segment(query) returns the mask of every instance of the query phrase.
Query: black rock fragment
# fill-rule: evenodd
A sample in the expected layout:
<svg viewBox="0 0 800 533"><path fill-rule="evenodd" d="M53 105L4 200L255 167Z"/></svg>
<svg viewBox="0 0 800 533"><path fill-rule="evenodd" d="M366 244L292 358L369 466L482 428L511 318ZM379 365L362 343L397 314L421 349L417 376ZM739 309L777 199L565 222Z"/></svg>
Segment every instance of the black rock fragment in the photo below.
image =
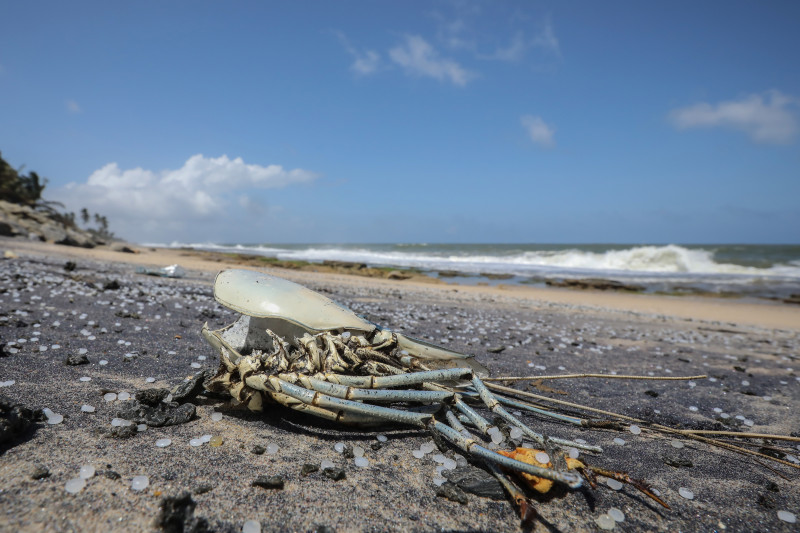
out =
<svg viewBox="0 0 800 533"><path fill-rule="evenodd" d="M466 494L456 485L450 482L446 482L437 488L436 495L461 504L465 506L468 502Z"/></svg>
<svg viewBox="0 0 800 533"><path fill-rule="evenodd" d="M132 425L120 426L115 426L108 432L108 436L112 438L124 439L132 437L138 433L138 429L135 425L131 424Z"/></svg>
<svg viewBox="0 0 800 533"><path fill-rule="evenodd" d="M153 407L158 406L169 394L169 390L164 388L151 388L139 390L135 394L135 399L141 403L141 404Z"/></svg>
<svg viewBox="0 0 800 533"><path fill-rule="evenodd" d="M184 491L180 495L173 497L165 497L161 500L159 513L156 519L156 527L167 533L211 533L213 529L205 518L201 517L194 517L194 512L196 505L189 492Z"/></svg>
<svg viewBox="0 0 800 533"><path fill-rule="evenodd" d="M654 398L658 397L659 395L659 393L655 391L651 390L647 390L643 393Z"/></svg>
<svg viewBox="0 0 800 533"><path fill-rule="evenodd" d="M106 291L110 291L119 290L121 287L120 283L116 280L112 280L108 282L106 282L103 286L103 290Z"/></svg>
<svg viewBox="0 0 800 533"><path fill-rule="evenodd" d="M68 261L63 265L63 269L68 272L72 272L73 271L77 268L77 264L72 261Z"/></svg>
<svg viewBox="0 0 800 533"><path fill-rule="evenodd" d="M42 465L35 465L31 473L31 479L35 480L39 480L47 478L51 475L49 469Z"/></svg>
<svg viewBox="0 0 800 533"><path fill-rule="evenodd" d="M251 484L253 486L259 487L267 489L271 489L282 490L284 487L284 481L282 477L278 476L262 476L257 477Z"/></svg>
<svg viewBox="0 0 800 533"><path fill-rule="evenodd" d="M191 420L195 417L196 407L192 404L187 403L180 405L175 402L161 402L154 406L145 404L137 401L135 402L127 402L116 411L116 417L131 421L136 424L145 424L151 427L160 427L180 424L185 423Z"/></svg>
<svg viewBox="0 0 800 533"><path fill-rule="evenodd" d="M342 453L345 458L352 459L356 456L354 456L353 447L350 445L345 445L343 449Z"/></svg>
<svg viewBox="0 0 800 533"><path fill-rule="evenodd" d="M182 404L192 402L204 389L203 383L207 378L207 371L203 370L194 375L190 380L185 381L175 388L172 393L173 397L173 401Z"/></svg>
<svg viewBox="0 0 800 533"><path fill-rule="evenodd" d="M335 529L333 527L326 525L315 525L314 530L313 528L313 533L335 533Z"/></svg>
<svg viewBox="0 0 800 533"><path fill-rule="evenodd" d="M4 444L15 440L23 435L32 427L35 422L43 420L44 416L40 410L35 411L18 404L13 403L4 397L0 397L0 452Z"/></svg>
<svg viewBox="0 0 800 533"><path fill-rule="evenodd" d="M252 449L251 448L251 453L252 453L256 455L262 455L266 452L266 448L264 446L260 445L254 445Z"/></svg>
<svg viewBox="0 0 800 533"><path fill-rule="evenodd" d="M469 465L467 466L460 466L453 470L443 470L442 475L462 490L479 496L496 500L505 500L506 498L502 486L493 476L481 469Z"/></svg>
<svg viewBox="0 0 800 533"><path fill-rule="evenodd" d="M689 460L685 458L681 457L674 457L665 455L660 459L666 464L670 466L676 467L693 467L693 463Z"/></svg>
<svg viewBox="0 0 800 533"><path fill-rule="evenodd" d="M320 469L320 465L307 463L301 467L301 471L300 473L302 477L306 477L312 473L316 472Z"/></svg>
<svg viewBox="0 0 800 533"><path fill-rule="evenodd" d="M332 480L337 481L345 479L346 477L345 471L343 469L327 468L323 470L323 474Z"/></svg>
<svg viewBox="0 0 800 533"><path fill-rule="evenodd" d="M206 483L202 483L204 484L197 485L194 489L194 493L197 494L204 494L209 492L213 490L213 485Z"/></svg>
<svg viewBox="0 0 800 533"><path fill-rule="evenodd" d="M85 354L71 354L65 359L64 364L68 366L77 366L86 364L90 364L88 358Z"/></svg>
<svg viewBox="0 0 800 533"><path fill-rule="evenodd" d="M115 471L110 469L106 470L105 470L100 474L102 475L108 479L114 481L121 479L121 475Z"/></svg>

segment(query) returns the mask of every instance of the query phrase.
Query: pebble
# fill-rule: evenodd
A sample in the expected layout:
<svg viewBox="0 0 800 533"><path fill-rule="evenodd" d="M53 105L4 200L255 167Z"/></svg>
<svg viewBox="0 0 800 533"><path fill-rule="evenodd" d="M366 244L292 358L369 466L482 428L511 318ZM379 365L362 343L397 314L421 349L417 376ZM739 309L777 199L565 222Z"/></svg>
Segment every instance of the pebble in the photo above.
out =
<svg viewBox="0 0 800 533"><path fill-rule="evenodd" d="M610 488L616 491L621 490L623 486L623 483L617 480L613 479L607 479L606 481L606 485Z"/></svg>
<svg viewBox="0 0 800 533"><path fill-rule="evenodd" d="M68 493L75 494L81 491L86 485L85 479L78 477L80 478L74 478L69 480L65 485L65 489Z"/></svg>
<svg viewBox="0 0 800 533"><path fill-rule="evenodd" d="M259 521L255 520L249 520L243 523L241 533L261 533L261 525Z"/></svg>
<svg viewBox="0 0 800 533"><path fill-rule="evenodd" d="M149 485L149 478L146 476L135 476L132 480L131 485L131 489L135 491L142 491L146 489Z"/></svg>
<svg viewBox="0 0 800 533"><path fill-rule="evenodd" d="M796 515L788 511L782 510L777 512L777 515L780 520L791 524L796 523Z"/></svg>
<svg viewBox="0 0 800 533"><path fill-rule="evenodd" d="M170 446L172 442L171 439L167 438L164 438L156 440L155 445L158 447L164 448L165 447Z"/></svg>
<svg viewBox="0 0 800 533"><path fill-rule="evenodd" d="M140 432L146 431L148 427L147 424L142 423L137 425L137 431Z"/></svg>
<svg viewBox="0 0 800 533"><path fill-rule="evenodd" d="M359 457L363 457L365 452L364 448L359 446L354 446L353 449L353 453L354 457L358 458Z"/></svg>
<svg viewBox="0 0 800 533"><path fill-rule="evenodd" d="M690 490L686 488L682 487L680 487L678 493L679 491L680 496L684 498L689 500L693 500L694 498L694 493Z"/></svg>
<svg viewBox="0 0 800 533"><path fill-rule="evenodd" d="M677 449L681 449L684 448L684 444L680 440L674 439L670 441L671 446Z"/></svg>

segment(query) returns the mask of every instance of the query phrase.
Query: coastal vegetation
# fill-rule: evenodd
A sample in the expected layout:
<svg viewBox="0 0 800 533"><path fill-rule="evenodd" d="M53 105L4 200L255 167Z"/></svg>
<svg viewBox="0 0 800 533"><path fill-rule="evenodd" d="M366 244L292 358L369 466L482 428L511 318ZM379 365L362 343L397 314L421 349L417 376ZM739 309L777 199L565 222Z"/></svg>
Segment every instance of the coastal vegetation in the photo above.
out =
<svg viewBox="0 0 800 533"><path fill-rule="evenodd" d="M60 226L65 230L82 231L87 232L95 241L102 242L114 239L114 233L110 231L107 217L98 213L91 214L85 207L81 209L78 216L75 212L65 212L63 203L45 200L43 194L47 184L47 179L41 177L34 171L24 172L24 166L18 169L13 167L0 155L0 200L11 204L25 208L45 217L48 221ZM37 219L24 211L8 209L4 211L5 217L13 217L22 218L29 222ZM21 224L20 221L6 220L8 228L4 233L9 234L18 234L23 232L13 230L14 226L21 225L28 229L29 224Z"/></svg>

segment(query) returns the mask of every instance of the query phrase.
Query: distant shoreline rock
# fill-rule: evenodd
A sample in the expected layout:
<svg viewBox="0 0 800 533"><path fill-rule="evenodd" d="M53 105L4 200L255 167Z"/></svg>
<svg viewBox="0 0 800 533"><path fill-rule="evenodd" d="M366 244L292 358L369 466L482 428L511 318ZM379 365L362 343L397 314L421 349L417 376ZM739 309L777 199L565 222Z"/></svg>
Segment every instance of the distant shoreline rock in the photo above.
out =
<svg viewBox="0 0 800 533"><path fill-rule="evenodd" d="M106 241L87 231L77 228L67 227L61 222L52 218L47 212L36 210L28 206L16 204L0 200L0 235L4 236L24 238L58 244L88 248L93 248L99 245L106 244Z"/></svg>

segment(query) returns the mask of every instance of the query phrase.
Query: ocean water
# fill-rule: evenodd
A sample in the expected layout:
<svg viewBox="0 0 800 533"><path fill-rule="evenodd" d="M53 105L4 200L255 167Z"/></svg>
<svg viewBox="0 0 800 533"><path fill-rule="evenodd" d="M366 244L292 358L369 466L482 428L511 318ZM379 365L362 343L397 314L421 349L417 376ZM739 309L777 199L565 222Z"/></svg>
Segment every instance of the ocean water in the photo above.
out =
<svg viewBox="0 0 800 533"><path fill-rule="evenodd" d="M791 294L800 294L800 245L653 245L493 244L250 244L176 243L165 246L269 256L284 260L298 260L314 262L332 260L362 263L372 266L412 268L460 283L494 283L543 285L549 280L600 278L645 286L647 292L660 291L674 293L702 291L771 298L784 298Z"/></svg>

